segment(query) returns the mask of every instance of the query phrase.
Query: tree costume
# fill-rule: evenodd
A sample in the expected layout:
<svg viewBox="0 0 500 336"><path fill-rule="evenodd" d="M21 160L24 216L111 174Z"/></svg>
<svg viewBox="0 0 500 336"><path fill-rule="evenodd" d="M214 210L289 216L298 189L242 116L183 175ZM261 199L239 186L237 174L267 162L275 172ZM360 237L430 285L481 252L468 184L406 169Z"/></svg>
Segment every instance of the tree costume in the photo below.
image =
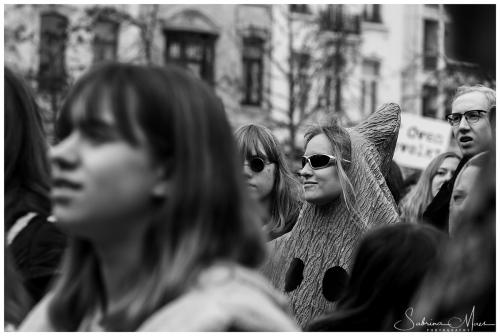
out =
<svg viewBox="0 0 500 336"><path fill-rule="evenodd" d="M284 291L290 299L291 307L299 323L303 326L310 320L333 309L334 303L342 293L348 278L347 271L351 266L353 254L363 233L377 226L393 224L398 221L398 214L395 202L386 184L384 176L388 172L396 144L400 123L400 107L393 103L384 105L358 125L347 130L351 140L351 164L346 173L353 185L356 197L357 214L349 211L341 196L326 206L317 206L306 201L302 208L297 222L292 230L269 244L271 246L270 259L263 270L277 288Z"/></svg>

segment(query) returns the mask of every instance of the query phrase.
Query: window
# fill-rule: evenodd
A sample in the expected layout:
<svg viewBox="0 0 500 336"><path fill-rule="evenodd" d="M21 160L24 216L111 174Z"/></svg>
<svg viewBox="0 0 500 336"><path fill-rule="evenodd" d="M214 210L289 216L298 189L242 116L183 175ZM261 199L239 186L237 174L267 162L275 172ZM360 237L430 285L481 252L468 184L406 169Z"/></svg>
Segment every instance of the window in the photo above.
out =
<svg viewBox="0 0 500 336"><path fill-rule="evenodd" d="M374 112L377 106L377 91L378 89L377 84L379 77L380 62L376 60L363 60L362 74L361 91L361 111L364 116L368 115Z"/></svg>
<svg viewBox="0 0 500 336"><path fill-rule="evenodd" d="M99 19L95 22L94 29L94 39L93 43L94 63L102 61L111 60L116 60L118 40L118 34L119 24L113 21L104 19Z"/></svg>
<svg viewBox="0 0 500 336"><path fill-rule="evenodd" d="M243 78L244 94L242 104L259 106L262 102L263 82L263 67L264 45L264 39L257 37L245 37L243 41L242 61L243 65Z"/></svg>
<svg viewBox="0 0 500 336"><path fill-rule="evenodd" d="M380 9L380 4L365 4L363 8L363 20L369 22L380 23L382 22L381 18Z"/></svg>
<svg viewBox="0 0 500 336"><path fill-rule="evenodd" d="M309 5L305 4L290 4L289 7L290 12L297 13L306 14L310 14L311 12Z"/></svg>
<svg viewBox="0 0 500 336"><path fill-rule="evenodd" d="M424 85L422 91L422 116L427 117L436 118L437 114L438 106L437 104L438 90L436 86Z"/></svg>
<svg viewBox="0 0 500 336"><path fill-rule="evenodd" d="M343 33L356 34L360 34L361 24L361 15L350 14L347 7L342 4L328 4L325 9L319 12L318 21L320 30L338 32Z"/></svg>
<svg viewBox="0 0 500 336"><path fill-rule="evenodd" d="M39 89L51 92L62 90L66 80L65 61L65 55L67 36L68 19L64 16L55 12L49 12L41 15L40 57L39 64L38 81Z"/></svg>
<svg viewBox="0 0 500 336"><path fill-rule="evenodd" d="M438 54L438 22L434 20L424 20L424 48L423 52L424 56L424 70L434 70L437 68Z"/></svg>
<svg viewBox="0 0 500 336"><path fill-rule="evenodd" d="M174 31L164 30L166 40L165 59L167 63L172 62L180 65L193 71L194 74L208 82L212 86L214 82L214 59L216 35L205 33L178 31Z"/></svg>

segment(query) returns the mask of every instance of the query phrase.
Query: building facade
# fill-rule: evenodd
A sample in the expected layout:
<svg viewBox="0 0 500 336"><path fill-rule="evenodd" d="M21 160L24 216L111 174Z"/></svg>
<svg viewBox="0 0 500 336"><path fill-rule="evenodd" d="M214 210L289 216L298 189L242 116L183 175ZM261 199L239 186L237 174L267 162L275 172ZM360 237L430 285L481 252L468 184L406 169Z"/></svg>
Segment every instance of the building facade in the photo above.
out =
<svg viewBox="0 0 500 336"><path fill-rule="evenodd" d="M302 132L307 124L333 114L338 121L348 126L356 123L384 102L392 101L400 104L404 112L442 120L449 111L450 97L459 84L479 82L472 72L461 71L474 66L452 58L453 45L460 42L453 33L453 18L449 13L449 5L354 4L350 5L302 4L256 5L246 4L222 5L168 4L128 5L5 5L5 62L26 77L34 88L45 111L49 132L65 90L90 66L106 60L161 65L172 62L190 69L213 87L224 102L230 121L234 127L250 122L268 125L289 150L301 147ZM465 74L457 79L456 72Z"/></svg>
<svg viewBox="0 0 500 336"><path fill-rule="evenodd" d="M50 132L57 109L68 87L88 68L103 61L114 61L162 65L168 63L175 63L190 69L213 87L224 103L231 123L235 126L252 121L266 123L270 113L269 96L269 65L264 55L270 47L272 18L270 5L41 5L5 5L5 63L26 78L32 85L46 114L45 118Z"/></svg>

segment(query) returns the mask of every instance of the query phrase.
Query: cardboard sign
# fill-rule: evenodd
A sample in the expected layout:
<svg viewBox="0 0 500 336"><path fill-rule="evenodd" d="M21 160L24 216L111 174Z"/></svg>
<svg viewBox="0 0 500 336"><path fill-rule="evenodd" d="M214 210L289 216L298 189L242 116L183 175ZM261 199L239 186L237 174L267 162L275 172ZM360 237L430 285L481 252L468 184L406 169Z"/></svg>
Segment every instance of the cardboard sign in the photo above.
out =
<svg viewBox="0 0 500 336"><path fill-rule="evenodd" d="M419 169L425 169L431 160L448 149L450 140L451 127L447 122L431 118L422 117L414 114L402 113L401 118L401 125L394 156L394 160L401 166Z"/></svg>

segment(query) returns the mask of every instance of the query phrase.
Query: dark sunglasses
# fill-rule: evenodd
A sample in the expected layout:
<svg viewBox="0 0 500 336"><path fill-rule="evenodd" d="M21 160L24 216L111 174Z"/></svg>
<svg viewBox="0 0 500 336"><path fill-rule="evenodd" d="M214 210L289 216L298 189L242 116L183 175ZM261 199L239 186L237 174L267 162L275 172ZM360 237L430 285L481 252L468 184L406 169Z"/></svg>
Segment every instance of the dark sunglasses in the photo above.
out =
<svg viewBox="0 0 500 336"><path fill-rule="evenodd" d="M248 160L248 163L244 163L244 165L248 165L253 172L258 173L262 172L266 165L271 163L272 162L267 162L263 159L259 157L253 157Z"/></svg>
<svg viewBox="0 0 500 336"><path fill-rule="evenodd" d="M335 161L336 157L332 155L322 154L312 154L314 155L306 156L302 156L302 167L303 169L308 162L312 169L320 169L335 164ZM349 160L341 159L346 162L350 162Z"/></svg>
<svg viewBox="0 0 500 336"><path fill-rule="evenodd" d="M453 113L446 116L447 121L453 126L457 126L461 123L462 116L464 116L467 122L470 123L475 123L481 119L483 113L487 113L486 111L482 110L470 110L462 114L458 113Z"/></svg>

